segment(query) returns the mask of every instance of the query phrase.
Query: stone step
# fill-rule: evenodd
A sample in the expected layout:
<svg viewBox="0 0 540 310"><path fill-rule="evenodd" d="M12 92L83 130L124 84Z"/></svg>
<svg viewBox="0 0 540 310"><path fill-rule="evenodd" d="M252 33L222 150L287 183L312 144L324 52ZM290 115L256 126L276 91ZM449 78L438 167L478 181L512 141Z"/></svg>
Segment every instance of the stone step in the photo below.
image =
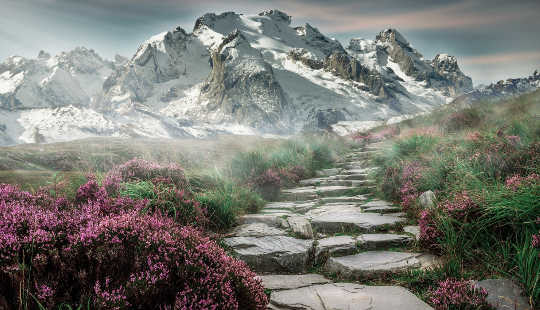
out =
<svg viewBox="0 0 540 310"><path fill-rule="evenodd" d="M316 172L317 176L324 177L340 174L342 170L343 169L337 168L331 168L329 169L324 169Z"/></svg>
<svg viewBox="0 0 540 310"><path fill-rule="evenodd" d="M366 203L362 204L362 208L364 209L364 212L381 213L383 214L399 212L403 209L399 206L393 205L392 203L385 201L375 199Z"/></svg>
<svg viewBox="0 0 540 310"><path fill-rule="evenodd" d="M330 257L336 257L356 254L361 250L374 250L383 249L391 247L402 246L409 244L413 239L410 235L396 234L362 234L357 236L352 236L348 235L327 237L322 239L317 240L316 244L315 253L316 260L319 264L325 262Z"/></svg>
<svg viewBox="0 0 540 310"><path fill-rule="evenodd" d="M366 173L362 173L360 174L340 174L332 176L332 178L342 180L360 180L358 181L366 180L368 176L368 174Z"/></svg>
<svg viewBox="0 0 540 310"><path fill-rule="evenodd" d="M231 235L235 237L258 237L280 235L287 235L287 232L285 230L272 226L270 226L264 223L253 223L249 224L245 224L237 226L232 232Z"/></svg>
<svg viewBox="0 0 540 310"><path fill-rule="evenodd" d="M298 275L262 275L257 277L262 281L262 283L265 289L272 290L278 290L295 289L309 286L317 284L322 284L331 283L332 281L319 274L300 274Z"/></svg>
<svg viewBox="0 0 540 310"><path fill-rule="evenodd" d="M430 254L400 252L384 251L368 251L353 255L340 257L330 257L325 266L327 271L343 277L352 279L365 278L371 278L376 277L382 274L391 273L400 273L411 269L426 268L435 266L438 262L438 258Z"/></svg>
<svg viewBox="0 0 540 310"><path fill-rule="evenodd" d="M337 209L332 212L324 212L311 218L312 227L318 232L327 233L339 233L362 232L372 232L393 229L397 226L406 223L406 218L390 215L385 215L374 213L365 213L360 210L362 209L354 210L349 209L345 210L341 210Z"/></svg>
<svg viewBox="0 0 540 310"><path fill-rule="evenodd" d="M278 236L250 237L233 237L223 239L223 242L234 252L235 256L247 263L255 272L305 272L312 261L313 245L313 240L307 240L292 238L294 237L276 235Z"/></svg>
<svg viewBox="0 0 540 310"><path fill-rule="evenodd" d="M266 204L262 211L270 210L285 211L301 214L305 213L310 210L314 208L319 204L320 204L319 200L313 200L311 201L305 201L283 202L273 202Z"/></svg>
<svg viewBox="0 0 540 310"><path fill-rule="evenodd" d="M322 204L335 203L360 203L366 200L366 196L362 195L357 195L353 196L346 196L328 197L324 197L319 199L319 200Z"/></svg>
<svg viewBox="0 0 540 310"><path fill-rule="evenodd" d="M267 309L280 310L302 309L315 310L394 310L398 309L403 310L431 310L433 309L409 291L402 287L394 286L368 286L351 283L327 283L286 290L276 291L272 292L270 296L270 304Z"/></svg>
<svg viewBox="0 0 540 310"><path fill-rule="evenodd" d="M366 183L368 182L364 180L344 180L332 177L327 177L325 178L315 178L302 180L299 182L301 185L308 186L352 186L356 187Z"/></svg>
<svg viewBox="0 0 540 310"><path fill-rule="evenodd" d="M362 168L358 168L344 169L342 172L342 174L348 174L346 175L357 174L363 174L368 173L368 174L376 170L378 168L376 167L366 167Z"/></svg>
<svg viewBox="0 0 540 310"><path fill-rule="evenodd" d="M328 197L341 196L355 189L354 187L346 186L308 186L302 187L282 190L280 197L280 201L299 201L312 200L324 197Z"/></svg>

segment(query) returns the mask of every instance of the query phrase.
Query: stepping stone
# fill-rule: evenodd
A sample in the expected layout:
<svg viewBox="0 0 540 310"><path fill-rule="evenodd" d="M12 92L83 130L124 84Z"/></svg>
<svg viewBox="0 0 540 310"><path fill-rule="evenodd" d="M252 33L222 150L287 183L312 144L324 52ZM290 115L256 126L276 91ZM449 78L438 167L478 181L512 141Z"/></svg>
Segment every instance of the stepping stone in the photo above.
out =
<svg viewBox="0 0 540 310"><path fill-rule="evenodd" d="M300 184L308 186L352 186L358 184L362 181L357 182L357 181L352 180L340 180L335 178L329 177L325 178L318 178L308 179L300 181Z"/></svg>
<svg viewBox="0 0 540 310"><path fill-rule="evenodd" d="M369 251L360 253L355 255L339 257L330 257L326 264L326 269L331 272L350 278L373 277L383 273L393 272L394 273L403 272L410 269L431 267L437 263L437 259L433 255L425 254L400 252L382 251Z"/></svg>
<svg viewBox="0 0 540 310"><path fill-rule="evenodd" d="M287 236L266 236L264 237L235 237L223 239L224 243L232 249L238 258L246 263L257 272L279 272L283 271L290 272L304 272L308 266L313 249L313 241L298 239Z"/></svg>
<svg viewBox="0 0 540 310"><path fill-rule="evenodd" d="M359 181L365 180L368 176L368 174L344 174L342 175L335 175L334 178L344 180L361 180Z"/></svg>
<svg viewBox="0 0 540 310"><path fill-rule="evenodd" d="M348 186L323 186L317 187L309 186L307 187L301 187L290 189L283 190L281 193L281 201L293 200L297 201L302 200L310 200L315 199L319 197L329 197L340 196L350 191L356 189Z"/></svg>
<svg viewBox="0 0 540 310"><path fill-rule="evenodd" d="M341 171L341 169L337 168L332 168L328 169L324 169L316 172L317 175L320 176L330 176L339 174Z"/></svg>
<svg viewBox="0 0 540 310"><path fill-rule="evenodd" d="M367 208L368 207L375 207L388 206L392 206L393 204L389 202L376 199L372 200L363 204L362 206Z"/></svg>
<svg viewBox="0 0 540 310"><path fill-rule="evenodd" d="M266 204L263 210L281 210L288 211L296 213L304 213L315 207L319 202L316 200L312 200L314 201L298 202L274 202Z"/></svg>
<svg viewBox="0 0 540 310"><path fill-rule="evenodd" d="M363 234L357 237L359 247L366 249L377 249L394 246L399 246L404 245L410 243L413 239L410 235L389 234Z"/></svg>
<svg viewBox="0 0 540 310"><path fill-rule="evenodd" d="M316 257L319 262L324 262L330 256L338 256L349 255L353 254L358 250L356 237L349 236L336 236L332 237L328 237L317 241L316 250Z"/></svg>
<svg viewBox="0 0 540 310"><path fill-rule="evenodd" d="M332 212L326 212L311 219L312 227L320 232L327 233L354 232L352 231L365 232L369 232L377 230L384 230L406 222L405 218L387 215L383 215L375 213L364 213L358 210L336 210Z"/></svg>
<svg viewBox="0 0 540 310"><path fill-rule="evenodd" d="M287 219L290 229L299 237L305 239L314 239L313 232L310 222L304 217L298 216L288 217Z"/></svg>
<svg viewBox="0 0 540 310"><path fill-rule="evenodd" d="M362 212L361 208L360 208L358 203L345 202L345 203L338 202L334 203L327 203L320 206L312 209L304 214L308 217L312 219L320 216L326 214L340 212L340 213L345 212Z"/></svg>
<svg viewBox="0 0 540 310"><path fill-rule="evenodd" d="M276 228L263 223L253 223L249 224L240 225L233 230L232 235L238 237L261 237L266 236L283 235L287 235L287 232L281 229Z"/></svg>
<svg viewBox="0 0 540 310"><path fill-rule="evenodd" d="M361 168L349 169L344 171L343 174L349 174L347 175L356 174L364 174L369 173L377 169L376 167L370 167L366 168Z"/></svg>
<svg viewBox="0 0 540 310"><path fill-rule="evenodd" d="M319 200L323 203L345 203L349 202L354 203L360 203L366 200L367 198L363 195L356 195L354 196L348 196L328 197L324 197Z"/></svg>
<svg viewBox="0 0 540 310"><path fill-rule="evenodd" d="M404 232L410 233L410 234L414 235L415 239L417 239L418 241L420 234L420 230L419 226L407 226L403 227Z"/></svg>
<svg viewBox="0 0 540 310"><path fill-rule="evenodd" d="M393 206L387 205L389 206L381 206L369 207L362 210L365 212L372 213L378 213L383 214L394 213L395 216L396 212L401 211L401 207L397 206ZM362 206L363 209L365 206Z"/></svg>
<svg viewBox="0 0 540 310"><path fill-rule="evenodd" d="M279 310L303 309L314 310L393 310L397 309L404 310L432 310L432 308L406 289L398 286L367 286L350 283L330 283L328 284L316 285L295 289L272 292L270 298L270 304L268 309Z"/></svg>
<svg viewBox="0 0 540 310"><path fill-rule="evenodd" d="M274 290L284 290L295 289L313 285L318 284L322 284L331 283L331 280L327 279L323 276L318 274L301 274L299 275L267 275L259 276L265 289Z"/></svg>
<svg viewBox="0 0 540 310"><path fill-rule="evenodd" d="M289 223L282 217L291 215L290 214L284 213L274 213L272 214L249 214L241 216L238 221L241 224L246 224L261 223L265 224L269 226L278 227L282 227L287 228Z"/></svg>
<svg viewBox="0 0 540 310"><path fill-rule="evenodd" d="M511 280L507 279L489 279L477 282L476 281L475 286L486 290L488 294L485 301L497 310L527 310L532 309L526 297L522 296L522 289Z"/></svg>

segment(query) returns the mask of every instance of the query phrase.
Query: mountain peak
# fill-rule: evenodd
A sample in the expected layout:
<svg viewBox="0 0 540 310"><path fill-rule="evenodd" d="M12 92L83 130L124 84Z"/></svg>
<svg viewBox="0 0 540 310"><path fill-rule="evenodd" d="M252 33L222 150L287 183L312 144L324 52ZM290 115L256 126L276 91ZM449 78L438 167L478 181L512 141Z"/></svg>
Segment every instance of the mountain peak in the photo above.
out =
<svg viewBox="0 0 540 310"><path fill-rule="evenodd" d="M409 43L402 34L395 29L393 28L389 28L382 31L376 36L376 40L382 42L389 42L387 43L395 42L403 46L407 46L410 44Z"/></svg>
<svg viewBox="0 0 540 310"><path fill-rule="evenodd" d="M273 9L270 10L266 10L258 14L260 16L267 16L276 21L288 23L286 24L290 25L291 23L292 17L287 14L279 10Z"/></svg>

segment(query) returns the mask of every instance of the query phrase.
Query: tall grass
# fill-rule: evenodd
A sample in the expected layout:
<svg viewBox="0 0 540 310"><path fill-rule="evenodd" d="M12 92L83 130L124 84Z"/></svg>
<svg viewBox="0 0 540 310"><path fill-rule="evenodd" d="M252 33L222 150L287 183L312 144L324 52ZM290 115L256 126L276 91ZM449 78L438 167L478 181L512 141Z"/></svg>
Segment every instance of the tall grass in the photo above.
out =
<svg viewBox="0 0 540 310"><path fill-rule="evenodd" d="M540 306L539 295L540 249L532 247L531 237L540 231L540 140L540 119L534 116L540 109L540 91L531 94L497 103L483 102L467 107L446 107L430 115L410 120L405 124L401 124L401 136L396 138L390 150L375 161L381 167L376 174L377 186L380 196L400 202L412 217L419 217L421 211L431 215L422 218L421 225L430 225L430 240L426 236L421 244L431 251L435 251L456 266L454 278L467 277L473 274L477 277L498 275L513 278L519 282L530 300L532 306ZM436 208L423 210L416 199L426 190L433 190L437 195ZM459 197L471 197L471 203L464 204ZM440 130L431 130L435 126Z"/></svg>

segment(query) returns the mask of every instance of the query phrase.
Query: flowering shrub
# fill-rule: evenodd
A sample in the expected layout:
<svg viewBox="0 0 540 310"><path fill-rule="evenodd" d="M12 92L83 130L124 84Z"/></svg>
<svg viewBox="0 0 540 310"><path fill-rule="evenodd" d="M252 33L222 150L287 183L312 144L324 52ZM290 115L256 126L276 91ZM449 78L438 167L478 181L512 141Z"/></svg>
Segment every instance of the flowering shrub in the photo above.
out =
<svg viewBox="0 0 540 310"><path fill-rule="evenodd" d="M360 143L368 143L381 141L397 135L400 133L400 128L397 126L390 126L377 131L366 133L357 133L352 136L353 141Z"/></svg>
<svg viewBox="0 0 540 310"><path fill-rule="evenodd" d="M534 183L536 183L540 181L540 175L533 173L525 177L523 177L517 174L507 178L505 181L505 186L509 189L515 191L522 186L527 185Z"/></svg>
<svg viewBox="0 0 540 310"><path fill-rule="evenodd" d="M400 182L401 186L399 190L400 198L400 204L404 210L409 209L416 201L420 195L420 193L417 188L418 188L418 184L421 178L422 166L417 162L413 162L405 165L402 170Z"/></svg>
<svg viewBox="0 0 540 310"><path fill-rule="evenodd" d="M428 248L435 249L438 247L438 239L442 234L440 230L438 229L434 210L422 210L418 222L420 230L420 234L419 237L420 241L424 246Z"/></svg>
<svg viewBox="0 0 540 310"><path fill-rule="evenodd" d="M429 300L436 310L464 310L491 309L486 301L487 291L482 288L475 288L474 283L471 281L450 279L446 279L446 280L439 282L437 289L429 291Z"/></svg>
<svg viewBox="0 0 540 310"><path fill-rule="evenodd" d="M263 198L267 199L272 199L278 195L282 181L279 172L271 168L266 170L260 175L254 176L250 182L250 184L260 192Z"/></svg>
<svg viewBox="0 0 540 310"><path fill-rule="evenodd" d="M133 159L123 164L115 167L107 174L103 186L108 190L110 194L115 192L121 182L153 181L153 179L157 179L163 181L167 180L179 188L184 188L187 184L183 169L177 164L162 165L141 159Z"/></svg>
<svg viewBox="0 0 540 310"><path fill-rule="evenodd" d="M34 296L47 308L53 308L63 303L73 305L90 302L98 309L117 309L129 307L144 309L265 309L267 298L260 283L244 263L230 257L214 242L205 237L196 229L182 226L160 212L148 213L142 211L149 206L147 201L127 198L112 198L103 194L104 189L95 185L94 180L90 180L79 192L72 208L66 208L64 200L49 199L41 194L33 195L8 185L0 185L0 280L0 291L8 304L16 305L20 300L20 295L31 304Z"/></svg>

